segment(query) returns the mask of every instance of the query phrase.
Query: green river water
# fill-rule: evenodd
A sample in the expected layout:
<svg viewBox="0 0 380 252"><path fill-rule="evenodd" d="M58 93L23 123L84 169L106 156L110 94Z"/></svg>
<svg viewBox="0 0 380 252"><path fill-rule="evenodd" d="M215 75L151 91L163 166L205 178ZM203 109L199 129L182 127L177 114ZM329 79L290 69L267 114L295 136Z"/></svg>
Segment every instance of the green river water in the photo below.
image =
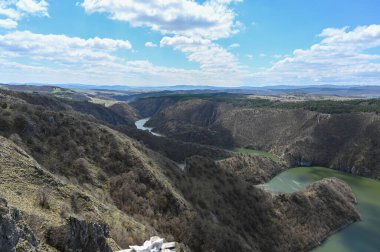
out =
<svg viewBox="0 0 380 252"><path fill-rule="evenodd" d="M345 181L349 184L357 198L358 202L357 208L361 215L362 221L355 223L331 236L319 247L313 250L313 252L376 252L380 251L380 182L366 178L352 175L326 168L318 167L302 167L300 168L292 168L278 175L266 184L262 185L270 191L288 193L298 191L303 189L315 181L330 177L335 177Z"/></svg>
<svg viewBox="0 0 380 252"><path fill-rule="evenodd" d="M313 250L313 252L380 252L380 182L374 180L337 171L332 169L320 167L300 167L287 170L278 175L269 182L261 186L271 191L286 193L291 193L297 191L302 190L312 183L324 178L335 177L345 181L350 185L357 199L358 203L357 208L361 216L362 220L353 224L331 236L318 247ZM280 161L280 157L268 152L244 148L233 148L228 151L252 154L269 158L276 162ZM141 121L143 126L146 121ZM136 125L139 128L138 122Z"/></svg>

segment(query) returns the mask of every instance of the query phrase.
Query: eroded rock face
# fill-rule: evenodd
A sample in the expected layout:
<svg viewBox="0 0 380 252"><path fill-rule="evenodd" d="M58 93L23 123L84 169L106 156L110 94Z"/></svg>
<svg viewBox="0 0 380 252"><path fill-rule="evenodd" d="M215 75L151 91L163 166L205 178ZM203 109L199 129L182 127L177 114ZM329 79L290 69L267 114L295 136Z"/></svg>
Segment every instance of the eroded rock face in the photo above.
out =
<svg viewBox="0 0 380 252"><path fill-rule="evenodd" d="M47 243L61 251L70 252L68 251L89 252L113 252L107 242L107 238L109 235L109 230L108 226L94 223L87 223L86 221L82 220L72 217L71 216L67 223L69 224L58 227L52 228L48 231L47 236Z"/></svg>
<svg viewBox="0 0 380 252"><path fill-rule="evenodd" d="M35 252L39 251L38 241L35 235L28 225L25 223L19 210L15 208L8 206L7 202L4 198L0 198L0 251L13 252Z"/></svg>
<svg viewBox="0 0 380 252"><path fill-rule="evenodd" d="M328 167L358 175L380 179L380 116L375 113L356 113L326 114L299 109L247 108L229 106L222 102L201 101L197 99L183 101L179 101L164 107L156 107L149 124L165 136L179 140L223 147L245 147L249 146L254 149L270 151L282 157L289 167L298 166L321 166ZM134 106L138 110L143 112L148 105L153 106L160 102L163 98L152 98L134 102Z"/></svg>

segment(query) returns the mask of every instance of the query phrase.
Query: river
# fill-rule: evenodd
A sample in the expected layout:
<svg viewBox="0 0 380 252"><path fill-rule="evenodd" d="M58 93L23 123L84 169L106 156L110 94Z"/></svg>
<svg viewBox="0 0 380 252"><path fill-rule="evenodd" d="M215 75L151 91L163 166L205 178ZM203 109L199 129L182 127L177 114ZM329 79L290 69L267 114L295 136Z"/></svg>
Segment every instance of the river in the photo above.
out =
<svg viewBox="0 0 380 252"><path fill-rule="evenodd" d="M149 127L145 127L146 122L149 121L150 117L149 118L145 118L137 121L136 120L135 125L138 129L150 132L153 135L161 137L164 137L164 135L154 132L153 133L153 128ZM177 167L184 172L186 164L184 163L180 163L176 162Z"/></svg>
<svg viewBox="0 0 380 252"><path fill-rule="evenodd" d="M135 124L136 127L141 130L147 131L156 136L163 137L164 135L154 132L153 133L153 128L149 127L145 127L144 125L150 120L150 116L149 118L146 118L136 121Z"/></svg>
<svg viewBox="0 0 380 252"><path fill-rule="evenodd" d="M304 167L300 168L292 168L278 175L269 182L261 186L271 191L278 192L289 193L301 190L316 181L329 177L335 177L345 181L349 184L357 198L358 202L357 208L361 215L362 221L353 224L341 231L331 236L319 247L313 250L313 252L376 252L380 251L380 182L367 178L352 175L327 168L317 167Z"/></svg>
<svg viewBox="0 0 380 252"><path fill-rule="evenodd" d="M371 179L353 175L322 167L301 167L287 170L278 175L269 182L260 186L274 192L291 193L297 191L302 190L312 183L321 179L331 177L335 177L345 181L349 184L357 198L358 203L357 208L361 216L362 221L354 223L346 228L331 236L318 247L313 250L313 252L376 252L380 251L380 182ZM247 153L268 157L275 161L279 161L279 157L270 153L266 152L242 148L236 148L231 151ZM146 130L157 136L164 136L152 131L153 128L143 126L151 118L145 118L135 122L137 129ZM184 164L176 164L180 169L184 169Z"/></svg>

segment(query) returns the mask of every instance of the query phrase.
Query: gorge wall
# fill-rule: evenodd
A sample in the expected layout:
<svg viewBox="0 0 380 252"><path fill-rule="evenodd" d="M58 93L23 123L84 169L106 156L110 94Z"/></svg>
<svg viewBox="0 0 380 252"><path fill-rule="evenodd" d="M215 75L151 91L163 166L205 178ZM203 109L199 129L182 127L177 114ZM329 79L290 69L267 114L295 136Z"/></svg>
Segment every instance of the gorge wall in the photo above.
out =
<svg viewBox="0 0 380 252"><path fill-rule="evenodd" d="M174 138L189 142L194 142L222 147L248 147L272 152L282 157L289 166L304 166L312 165L329 167L359 175L380 179L380 116L374 112L365 113L361 112L334 114L326 114L300 109L247 108L235 107L226 103L195 99L193 100L179 101L160 109L151 115L150 126L155 127L157 131ZM138 110L149 112L154 110L146 111L137 100L133 105ZM161 98L150 98L154 105ZM150 99L144 99L145 107Z"/></svg>

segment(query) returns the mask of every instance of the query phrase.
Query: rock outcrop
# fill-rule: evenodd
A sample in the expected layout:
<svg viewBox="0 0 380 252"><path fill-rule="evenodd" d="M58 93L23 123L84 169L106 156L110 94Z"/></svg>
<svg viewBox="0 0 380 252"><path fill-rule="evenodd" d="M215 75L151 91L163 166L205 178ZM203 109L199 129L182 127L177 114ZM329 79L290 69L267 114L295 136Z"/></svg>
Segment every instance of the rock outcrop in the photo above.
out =
<svg viewBox="0 0 380 252"><path fill-rule="evenodd" d="M109 237L109 227L106 225L102 225L94 223L87 223L86 221L71 217L66 225L55 227L50 228L47 233L47 243L56 248L60 251L65 252L73 251L92 252L112 252L111 248L107 242L107 238Z"/></svg>
<svg viewBox="0 0 380 252"><path fill-rule="evenodd" d="M19 210L13 207L9 206L6 200L0 197L0 251L9 252L39 252L39 243L35 235L29 226L24 222L22 215Z"/></svg>

